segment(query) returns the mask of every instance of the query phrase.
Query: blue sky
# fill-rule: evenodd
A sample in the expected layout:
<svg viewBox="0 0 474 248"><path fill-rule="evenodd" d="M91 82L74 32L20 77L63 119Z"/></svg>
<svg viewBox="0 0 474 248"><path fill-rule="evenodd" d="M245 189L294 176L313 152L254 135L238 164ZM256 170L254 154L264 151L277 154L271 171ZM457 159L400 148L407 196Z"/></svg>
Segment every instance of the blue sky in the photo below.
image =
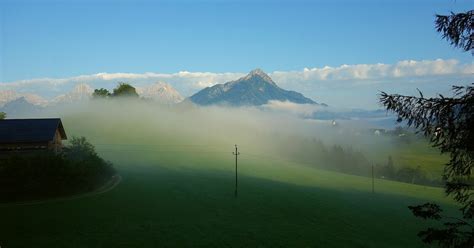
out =
<svg viewBox="0 0 474 248"><path fill-rule="evenodd" d="M204 87L232 80L257 67L269 73L284 88L299 91L317 101L344 107L378 108L376 94L383 90L406 94L416 93L416 87L430 94L447 93L453 82L467 82L474 72L474 65L471 54L452 47L434 30L434 15L473 9L473 1L461 0L418 1L414 0L390 1L385 0L357 1L177 1L92 1L88 0L48 1L0 0L0 99L4 90L16 91L15 96L28 93L49 99L72 90L78 83L88 83L92 88L111 87L119 80L125 80L142 87L157 81L167 81L186 97Z"/></svg>
<svg viewBox="0 0 474 248"><path fill-rule="evenodd" d="M159 72L168 73L181 71L244 72L259 67L267 71L282 70L297 70L307 67L337 66L344 64L394 63L401 60L446 59L454 58L464 62L472 59L470 55L450 47L435 31L433 26L434 14L473 8L472 1L260 1L171 1L167 2L145 1L16 1L2 0L0 5L1 13L1 44L2 70L0 81L5 82L42 77L63 77L101 72Z"/></svg>

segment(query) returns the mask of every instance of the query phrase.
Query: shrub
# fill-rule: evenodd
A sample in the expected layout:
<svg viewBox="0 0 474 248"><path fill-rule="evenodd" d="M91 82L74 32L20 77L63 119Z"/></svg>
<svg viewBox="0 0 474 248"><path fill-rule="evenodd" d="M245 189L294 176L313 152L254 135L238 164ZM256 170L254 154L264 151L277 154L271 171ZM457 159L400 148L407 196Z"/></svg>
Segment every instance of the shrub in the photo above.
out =
<svg viewBox="0 0 474 248"><path fill-rule="evenodd" d="M16 153L11 154L0 161L0 202L18 201L31 200L63 196L91 191L101 186L111 178L116 173L111 164L99 157L94 148L84 137L77 138L73 137L70 145L64 148L63 152L57 154L50 151L40 151Z"/></svg>

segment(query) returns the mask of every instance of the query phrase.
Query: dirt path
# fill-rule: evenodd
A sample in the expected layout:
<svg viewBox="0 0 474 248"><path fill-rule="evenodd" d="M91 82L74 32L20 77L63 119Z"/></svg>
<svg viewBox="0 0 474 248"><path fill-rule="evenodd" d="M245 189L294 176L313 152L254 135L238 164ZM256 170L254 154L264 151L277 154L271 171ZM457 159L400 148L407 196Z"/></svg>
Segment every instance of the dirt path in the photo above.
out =
<svg viewBox="0 0 474 248"><path fill-rule="evenodd" d="M65 201L70 200L87 197L93 196L105 193L113 189L121 182L122 178L120 175L114 175L109 181L99 188L91 192L80 194L64 197L48 199L44 200L28 201L22 202L4 203L0 204L0 208L3 207L19 206L28 205L34 205L46 203Z"/></svg>

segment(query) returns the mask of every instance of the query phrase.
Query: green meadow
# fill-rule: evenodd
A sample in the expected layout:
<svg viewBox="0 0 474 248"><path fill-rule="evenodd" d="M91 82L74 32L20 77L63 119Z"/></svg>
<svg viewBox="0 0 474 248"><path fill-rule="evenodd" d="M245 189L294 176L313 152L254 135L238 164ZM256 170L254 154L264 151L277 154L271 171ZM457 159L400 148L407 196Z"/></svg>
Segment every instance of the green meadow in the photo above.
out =
<svg viewBox="0 0 474 248"><path fill-rule="evenodd" d="M121 183L110 191L103 194L74 199L47 202L31 205L4 205L0 207L0 247L11 247L427 247L415 235L429 224L412 216L407 206L430 201L439 203L450 211L457 209L454 203L445 196L442 189L378 179L375 180L375 193L372 193L372 182L370 178L350 175L322 170L293 158L280 156L273 150L275 131L266 132L269 120L250 113L240 113L240 120L233 115L212 110L175 111L147 109L138 111L127 111L129 107L121 106L120 110L99 108L62 114L64 125L69 135L86 136L95 146L100 155L113 163L122 178ZM239 146L239 185L238 198L234 197L235 158L232 154L236 142ZM299 125L279 119L282 126ZM285 145L297 149L290 139Z"/></svg>
<svg viewBox="0 0 474 248"><path fill-rule="evenodd" d="M429 146L425 140L419 140L405 146L400 146L394 151L394 155L395 163L399 164L406 165L413 167L419 166L423 169L428 173L430 177L435 178L437 177L440 178L443 172L444 165L449 161L449 156L445 155L446 154L441 155L438 149Z"/></svg>

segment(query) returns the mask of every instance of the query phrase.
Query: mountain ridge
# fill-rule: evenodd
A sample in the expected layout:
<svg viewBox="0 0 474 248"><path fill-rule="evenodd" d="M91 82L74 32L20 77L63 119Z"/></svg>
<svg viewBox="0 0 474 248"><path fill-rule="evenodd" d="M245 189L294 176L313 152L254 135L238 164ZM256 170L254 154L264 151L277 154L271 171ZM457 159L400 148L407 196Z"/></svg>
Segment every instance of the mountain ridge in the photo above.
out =
<svg viewBox="0 0 474 248"><path fill-rule="evenodd" d="M52 99L49 103L49 105L52 105L68 103L73 103L88 100L92 97L92 94L94 90L91 86L85 83L81 83L76 85L75 85L73 89L65 94L59 95Z"/></svg>
<svg viewBox="0 0 474 248"><path fill-rule="evenodd" d="M301 104L318 104L318 103L298 92L282 89L264 72L258 68L251 71L245 76L233 81L227 82L223 84L219 84L205 88L191 96L189 100L198 105L219 105L242 106L260 106L266 104L271 100L286 101Z"/></svg>
<svg viewBox="0 0 474 248"><path fill-rule="evenodd" d="M175 104L181 102L184 98L176 89L169 84L164 82L159 81L145 87L137 87L137 92L141 98L154 100L160 103L167 104Z"/></svg>
<svg viewBox="0 0 474 248"><path fill-rule="evenodd" d="M86 83L76 83L71 90L56 96L50 99L46 99L38 95L30 93L20 93L13 90L0 90L0 108L12 102L16 105L20 103L25 106L25 102L30 103L31 105L44 107L53 106L64 104L69 104L86 101L91 99L94 91L93 87ZM175 104L182 101L184 98L176 89L169 84L164 82L157 82L141 87L137 87L136 89L139 96L145 99L150 99L165 104Z"/></svg>

